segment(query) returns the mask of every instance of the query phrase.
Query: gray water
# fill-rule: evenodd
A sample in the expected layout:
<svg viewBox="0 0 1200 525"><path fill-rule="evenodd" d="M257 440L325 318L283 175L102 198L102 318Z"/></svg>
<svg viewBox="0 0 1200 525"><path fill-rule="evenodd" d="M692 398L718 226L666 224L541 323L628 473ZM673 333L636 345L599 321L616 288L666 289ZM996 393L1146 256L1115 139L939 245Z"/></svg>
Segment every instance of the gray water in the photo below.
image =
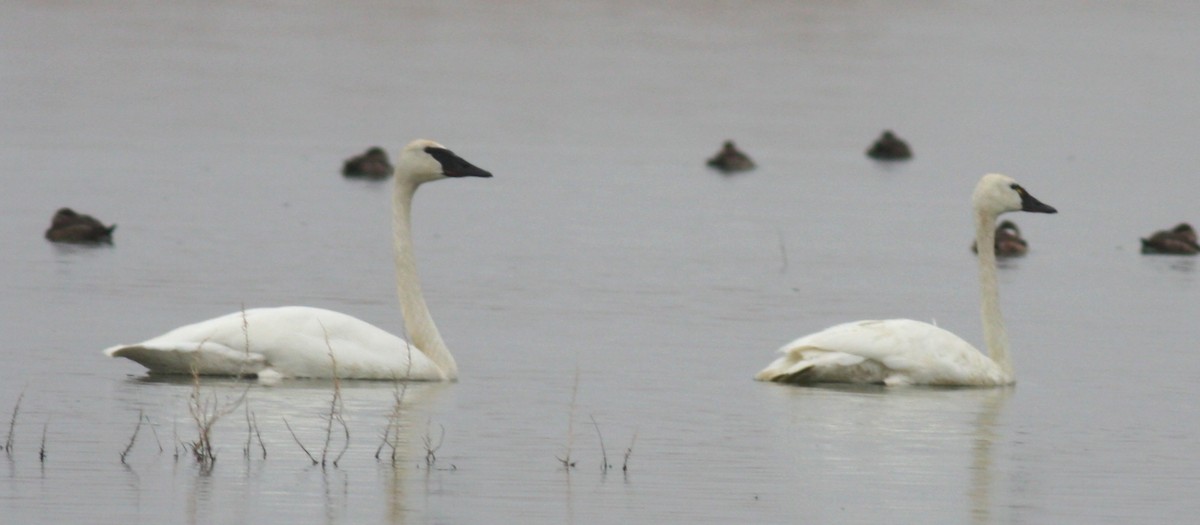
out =
<svg viewBox="0 0 1200 525"><path fill-rule="evenodd" d="M1139 255L1138 237L1198 215L1200 6L1190 2L756 2L644 2L234 3L105 2L86 4L29 1L0 6L0 236L1 430L14 439L0 466L0 519L5 523L1178 523L1200 513L1200 421L1196 319L1200 286L1195 259ZM342 383L349 446L338 465L312 466L283 423L319 454L333 389L328 381L288 381L274 388L230 380L202 380L201 399L237 408L212 429L218 461L203 470L177 445L198 435L188 411L191 380L151 380L134 362L109 360L99 350L244 307L299 304L337 309L402 334L391 269L389 184L343 180L340 161L376 143L394 151L417 136L438 140L497 177L443 182L422 188L414 213L418 258L430 307L461 367L460 382L404 388L397 459L374 459L398 390L387 383ZM932 321L981 345L968 199L977 177L992 170L1012 175L1060 214L1014 216L1032 247L1027 258L1003 262L999 278L1019 384L1009 389L797 388L751 381L783 342L839 322L892 316ZM40 236L61 205L119 224L112 247L53 246ZM728 178L706 169L702 161L731 137L759 162L757 171ZM911 141L916 159L895 165L872 162L861 153L884 127ZM263 435L245 458L250 411ZM141 413L147 422L121 463Z"/></svg>

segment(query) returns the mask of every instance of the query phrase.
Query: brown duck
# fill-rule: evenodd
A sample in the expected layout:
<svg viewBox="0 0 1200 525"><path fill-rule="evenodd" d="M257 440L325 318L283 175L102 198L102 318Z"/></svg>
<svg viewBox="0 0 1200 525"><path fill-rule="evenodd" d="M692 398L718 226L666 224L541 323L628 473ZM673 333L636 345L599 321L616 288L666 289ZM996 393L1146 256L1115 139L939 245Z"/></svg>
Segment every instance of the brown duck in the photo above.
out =
<svg viewBox="0 0 1200 525"><path fill-rule="evenodd" d="M387 153L381 147L372 147L361 154L346 160L343 165L342 174L347 177L357 177L377 179L388 178L393 172L393 167L390 163Z"/></svg>
<svg viewBox="0 0 1200 525"><path fill-rule="evenodd" d="M1194 229L1187 223L1181 223L1170 230L1161 230L1156 232L1149 237L1141 239L1143 254L1161 254L1194 255L1200 253L1200 246L1197 242L1197 235Z"/></svg>
<svg viewBox="0 0 1200 525"><path fill-rule="evenodd" d="M995 232L995 239L994 241L995 253L997 257L1017 257L1024 256L1028 250L1028 244L1021 236L1020 230L1013 222L1005 220L1000 223ZM977 253L977 246L972 242L971 251Z"/></svg>
<svg viewBox="0 0 1200 525"><path fill-rule="evenodd" d="M53 217L51 226L45 233L45 238L53 242L74 243L97 243L104 242L111 243L111 235L117 225L106 226L92 216L78 213L69 208L60 208Z"/></svg>
<svg viewBox="0 0 1200 525"><path fill-rule="evenodd" d="M879 160L904 160L912 157L912 153L910 148L906 142L899 138L891 130L885 130L882 134L866 152L869 157Z"/></svg>
<svg viewBox="0 0 1200 525"><path fill-rule="evenodd" d="M728 140L724 142L721 150L715 155L707 161L707 165L726 173L731 173L750 170L755 168L755 163L744 153L735 146L732 140Z"/></svg>

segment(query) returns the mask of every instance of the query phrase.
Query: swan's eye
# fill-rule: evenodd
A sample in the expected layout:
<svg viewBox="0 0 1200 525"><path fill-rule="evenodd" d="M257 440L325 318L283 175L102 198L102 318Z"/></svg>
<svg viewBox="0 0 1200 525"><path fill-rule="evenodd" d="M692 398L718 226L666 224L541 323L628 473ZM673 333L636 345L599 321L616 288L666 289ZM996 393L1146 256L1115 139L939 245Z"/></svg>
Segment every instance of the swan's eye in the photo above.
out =
<svg viewBox="0 0 1200 525"><path fill-rule="evenodd" d="M1027 192L1018 184L1014 183L1009 186L1020 195L1024 196Z"/></svg>

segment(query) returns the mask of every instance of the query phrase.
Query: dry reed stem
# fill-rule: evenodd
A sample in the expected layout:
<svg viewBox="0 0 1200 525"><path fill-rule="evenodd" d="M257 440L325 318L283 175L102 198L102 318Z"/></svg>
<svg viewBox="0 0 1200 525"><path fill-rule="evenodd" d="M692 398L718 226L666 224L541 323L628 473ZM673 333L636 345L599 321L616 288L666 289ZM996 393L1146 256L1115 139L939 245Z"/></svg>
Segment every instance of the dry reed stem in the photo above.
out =
<svg viewBox="0 0 1200 525"><path fill-rule="evenodd" d="M334 468L348 448L350 439L349 429L344 420L343 413L344 406L341 393L337 362L326 327L318 321L321 326L331 362L333 386L333 396L330 403L330 410L327 421L325 442L322 450L321 465L325 466L332 438L333 425L335 420L340 424L344 432L344 442L342 450L332 461Z"/></svg>
<svg viewBox="0 0 1200 525"><path fill-rule="evenodd" d="M390 458L392 463L395 464L397 457L397 451L399 443L399 419L401 416L402 410L401 406L407 389L407 383L395 380L393 395L394 399L392 410L388 417L388 422L382 435L380 444L379 444L375 453L375 459L379 460L383 447L388 446L391 450Z"/></svg>
<svg viewBox="0 0 1200 525"><path fill-rule="evenodd" d="M247 440L245 445L243 448L243 453L244 459L249 460L250 452L250 448L252 444L253 436L253 428L251 422L249 406L249 401L244 406L244 413L247 426Z"/></svg>
<svg viewBox="0 0 1200 525"><path fill-rule="evenodd" d="M148 415L144 416L144 417L147 424L151 430L153 436L155 437L158 448L160 454L164 452L164 449L157 433L156 427L150 420Z"/></svg>
<svg viewBox="0 0 1200 525"><path fill-rule="evenodd" d="M186 447L190 448L196 461L201 467L203 471L210 471L216 460L215 450L213 446L211 436L214 425L223 417L231 413L244 402L249 390L248 385L237 399L223 407L217 397L215 392L207 399L202 398L200 386L200 376L198 367L194 361L191 368L193 380L193 390L190 396L189 411L196 425L198 434L197 440L191 443L185 443ZM199 343L198 348L207 342L207 338Z"/></svg>
<svg viewBox="0 0 1200 525"><path fill-rule="evenodd" d="M257 435L264 459L266 459L266 450L259 431L256 420L249 408L249 401L247 400L244 405L244 409L247 426L247 441L243 451L244 458L249 462L250 456L250 450L255 436ZM237 375L240 378L245 376L245 366L250 360L250 351L251 347L250 343L248 318L244 302L240 306L241 322L241 327L244 343L244 359L239 368Z"/></svg>
<svg viewBox="0 0 1200 525"><path fill-rule="evenodd" d="M350 441L350 432L343 415L344 406L341 391L336 358L325 325L318 320L323 332L331 364L331 375L333 383L333 395L331 399L329 412L326 418L325 436L319 459L309 452L284 418L284 422L293 438L313 463L315 465L319 464L323 468L330 463L335 467L348 449ZM343 446L336 456L330 459L330 449L335 421L342 427L344 437Z"/></svg>
<svg viewBox="0 0 1200 525"><path fill-rule="evenodd" d="M380 454L384 446L389 446L391 450L390 459L394 466L396 462L399 443L400 421L403 411L403 402L411 376L412 360L412 345L405 339L406 348L408 357L405 376L402 380L398 378L393 378L394 388L393 395L394 403L380 443L375 453L375 458L379 461ZM395 441L389 441L390 437Z"/></svg>
<svg viewBox="0 0 1200 525"><path fill-rule="evenodd" d="M320 463L307 449L299 439L285 418L281 418L289 432L295 441L302 450L309 458L314 466Z"/></svg>
<svg viewBox="0 0 1200 525"><path fill-rule="evenodd" d="M445 434L445 430L444 426L439 424L441 430L435 446L430 430L431 426L431 420L427 420L427 427L425 436L423 438L423 442L426 452L426 466L431 468L436 461L436 453L441 447L443 443Z"/></svg>
<svg viewBox="0 0 1200 525"><path fill-rule="evenodd" d="M241 326L244 342L244 359L240 364L235 377L241 378L246 376L246 365L249 363L251 350L249 332L249 324L244 302L240 306L241 322Z"/></svg>
<svg viewBox="0 0 1200 525"><path fill-rule="evenodd" d="M247 318L244 302L240 309L242 323L241 327L244 341L244 349L245 359L242 366L249 360L250 349L248 317ZM239 370L239 377L241 374L242 370Z"/></svg>
<svg viewBox="0 0 1200 525"><path fill-rule="evenodd" d="M198 435L198 440L189 444L196 461L205 469L210 468L215 461L210 439L210 432L211 426L208 420L209 408L207 402L201 400L200 379L198 367L194 362L191 369L193 380L193 390L189 398L189 411L197 427Z"/></svg>
<svg viewBox="0 0 1200 525"><path fill-rule="evenodd" d="M789 264L788 256L785 242L783 234L780 229L776 228L777 237L782 261L780 271L781 274L787 271Z"/></svg>
<svg viewBox="0 0 1200 525"><path fill-rule="evenodd" d="M261 436L260 428L257 423L256 415L251 411L251 417L253 424L255 435L260 447L262 454L262 459L266 460L267 456L267 450L264 442Z"/></svg>
<svg viewBox="0 0 1200 525"><path fill-rule="evenodd" d="M337 416L344 433L344 439L343 446L336 457L332 461L332 465L336 467L348 449L350 441L350 432L348 426L345 422L341 413Z"/></svg>
<svg viewBox="0 0 1200 525"><path fill-rule="evenodd" d="M15 427L21 403L25 394L24 388L19 395L14 406L10 422L10 426L3 449L10 458L13 450L14 442L14 435Z"/></svg>
<svg viewBox="0 0 1200 525"><path fill-rule="evenodd" d="M602 472L605 472L611 468L611 466L608 462L607 458L606 449L602 435L598 425L593 415L589 414L589 417L596 431L602 451Z"/></svg>
<svg viewBox="0 0 1200 525"><path fill-rule="evenodd" d="M633 447L636 441L638 433L637 433L636 429L631 439L631 442L624 455L624 459L622 469L623 472L628 472L628 466L630 457L633 451Z"/></svg>
<svg viewBox="0 0 1200 525"><path fill-rule="evenodd" d="M242 330L244 341L244 352L248 359L250 348L248 326L248 318L246 314L245 304L242 302L240 309L242 324L241 328Z"/></svg>
<svg viewBox="0 0 1200 525"><path fill-rule="evenodd" d="M247 441L244 450L244 458L250 460L250 449L253 443L253 440L256 436L262 452L262 459L266 460L267 453L257 422L255 414L249 410L249 400L245 404L245 414L247 425Z"/></svg>
<svg viewBox="0 0 1200 525"><path fill-rule="evenodd" d="M44 463L46 456L46 447L45 449L47 431L48 427L48 421L44 423L40 446L39 451L39 461Z"/></svg>
<svg viewBox="0 0 1200 525"><path fill-rule="evenodd" d="M139 414L137 424L129 442L124 450L120 454L121 463L126 465L126 457L133 447L135 443L144 419L144 414L142 410L139 410Z"/></svg>
<svg viewBox="0 0 1200 525"><path fill-rule="evenodd" d="M247 431L247 441L243 450L245 459L249 460L250 456L250 450L254 436L258 436L259 443L263 453L263 459L266 459L266 450L257 426L257 422L249 408L249 403L247 400L244 407L248 430ZM241 327L244 343L244 359L237 374L239 378L245 376L245 366L250 360L250 353L251 347L249 333L249 324L244 302L240 306L241 322Z"/></svg>
<svg viewBox="0 0 1200 525"><path fill-rule="evenodd" d="M573 384L572 395L569 411L568 427L566 451L564 457L556 457L569 472L569 469L575 466L575 462L571 461L571 454L574 438L574 425L577 397L579 387L580 371L577 365L575 372Z"/></svg>

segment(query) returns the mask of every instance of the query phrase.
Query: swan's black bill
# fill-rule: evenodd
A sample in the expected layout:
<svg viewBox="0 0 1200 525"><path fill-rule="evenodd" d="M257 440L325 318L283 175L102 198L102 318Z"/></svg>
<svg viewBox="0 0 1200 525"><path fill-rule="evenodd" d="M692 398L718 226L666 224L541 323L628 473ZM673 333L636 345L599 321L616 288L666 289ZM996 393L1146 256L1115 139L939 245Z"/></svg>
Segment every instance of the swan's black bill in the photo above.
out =
<svg viewBox="0 0 1200 525"><path fill-rule="evenodd" d="M492 177L491 173L475 166L458 156L448 149L431 147L426 147L425 151L436 159L441 165L443 170L443 174L448 177Z"/></svg>
<svg viewBox="0 0 1200 525"><path fill-rule="evenodd" d="M1020 196L1022 201L1022 206L1021 210L1027 212L1046 213L1053 214L1058 211L1053 207L1043 203L1034 197L1021 187L1017 185L1015 188Z"/></svg>

